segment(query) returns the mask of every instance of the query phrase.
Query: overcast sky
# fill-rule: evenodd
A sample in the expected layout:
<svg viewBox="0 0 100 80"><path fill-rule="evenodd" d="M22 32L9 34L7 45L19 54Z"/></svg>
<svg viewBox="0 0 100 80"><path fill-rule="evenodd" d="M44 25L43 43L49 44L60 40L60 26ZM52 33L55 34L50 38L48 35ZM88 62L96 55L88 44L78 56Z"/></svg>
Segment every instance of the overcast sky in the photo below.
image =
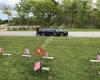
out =
<svg viewBox="0 0 100 80"><path fill-rule="evenodd" d="M14 4L19 2L21 0L0 0L0 3L12 5L14 5Z"/></svg>
<svg viewBox="0 0 100 80"><path fill-rule="evenodd" d="M16 3L17 3L21 0L0 0L0 7L5 4L7 4L11 6L12 7L14 7ZM2 11L0 11L0 19L7 19L7 16L3 14L2 15ZM97 0L93 0L94 4L96 1ZM60 0L55 0L58 1L62 1Z"/></svg>

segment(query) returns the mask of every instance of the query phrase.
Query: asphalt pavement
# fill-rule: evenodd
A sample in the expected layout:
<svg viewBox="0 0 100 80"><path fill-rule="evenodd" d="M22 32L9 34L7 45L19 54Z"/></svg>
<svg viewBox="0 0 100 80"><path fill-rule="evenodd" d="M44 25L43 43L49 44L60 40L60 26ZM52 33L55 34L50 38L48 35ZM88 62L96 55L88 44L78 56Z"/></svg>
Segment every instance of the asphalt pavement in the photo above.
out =
<svg viewBox="0 0 100 80"><path fill-rule="evenodd" d="M36 32L34 31L0 31L0 36L36 36ZM68 36L71 37L100 37L100 32L96 32L92 31L94 32L90 31L92 32L68 32Z"/></svg>

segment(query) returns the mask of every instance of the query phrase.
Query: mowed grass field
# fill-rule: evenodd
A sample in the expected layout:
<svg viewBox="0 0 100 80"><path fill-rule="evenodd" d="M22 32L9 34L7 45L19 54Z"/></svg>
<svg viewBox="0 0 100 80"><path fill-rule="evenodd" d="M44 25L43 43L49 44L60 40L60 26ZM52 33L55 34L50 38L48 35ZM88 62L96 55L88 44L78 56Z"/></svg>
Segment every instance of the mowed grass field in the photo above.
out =
<svg viewBox="0 0 100 80"><path fill-rule="evenodd" d="M4 51L13 55L11 56L0 56L0 80L100 80L100 75L97 74L98 71L100 71L100 63L92 63L88 60L93 59L97 58L96 57L97 52L100 51L100 38L80 38L62 37L55 37L51 43L44 48L49 51L49 55L54 57L54 60L45 62L47 63L46 65L50 67L50 71L49 73L45 72L41 72L37 73L33 71L33 63L35 62L36 58L33 54L34 49L44 43L45 41L48 37L0 37L0 47L2 47L6 50ZM28 47L31 53L32 57L30 58L24 58L20 56L24 53L23 52L25 45Z"/></svg>

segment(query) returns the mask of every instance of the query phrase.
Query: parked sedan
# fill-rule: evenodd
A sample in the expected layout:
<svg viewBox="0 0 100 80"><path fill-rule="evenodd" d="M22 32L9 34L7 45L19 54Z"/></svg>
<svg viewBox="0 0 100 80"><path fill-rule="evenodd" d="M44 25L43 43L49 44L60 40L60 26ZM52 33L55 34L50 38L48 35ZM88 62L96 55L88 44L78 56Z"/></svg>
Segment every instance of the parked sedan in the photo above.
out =
<svg viewBox="0 0 100 80"><path fill-rule="evenodd" d="M41 28L43 29L39 29L36 34L36 35L45 36L67 36L68 34L68 32L66 31L60 30L62 29L49 28Z"/></svg>

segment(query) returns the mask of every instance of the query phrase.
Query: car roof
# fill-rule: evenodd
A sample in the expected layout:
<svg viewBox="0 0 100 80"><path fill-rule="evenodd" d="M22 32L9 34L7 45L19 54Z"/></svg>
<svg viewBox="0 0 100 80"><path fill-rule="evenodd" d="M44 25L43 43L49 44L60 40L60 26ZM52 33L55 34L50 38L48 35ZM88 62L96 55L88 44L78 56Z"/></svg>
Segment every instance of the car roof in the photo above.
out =
<svg viewBox="0 0 100 80"><path fill-rule="evenodd" d="M57 30L54 28L42 28L39 30Z"/></svg>
<svg viewBox="0 0 100 80"><path fill-rule="evenodd" d="M54 28L40 28L43 29L56 29Z"/></svg>

